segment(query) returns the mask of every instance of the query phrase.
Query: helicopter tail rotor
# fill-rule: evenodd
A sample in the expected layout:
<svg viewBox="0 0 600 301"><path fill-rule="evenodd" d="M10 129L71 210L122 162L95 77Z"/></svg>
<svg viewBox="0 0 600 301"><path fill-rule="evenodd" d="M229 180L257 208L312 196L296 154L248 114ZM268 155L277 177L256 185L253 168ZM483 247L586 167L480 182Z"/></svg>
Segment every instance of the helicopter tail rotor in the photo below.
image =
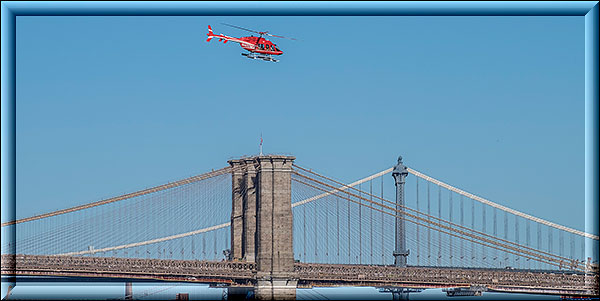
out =
<svg viewBox="0 0 600 301"><path fill-rule="evenodd" d="M213 30L212 29L210 25L208 25L208 30L209 32L207 34L208 37L207 42L210 42L211 40L214 36Z"/></svg>

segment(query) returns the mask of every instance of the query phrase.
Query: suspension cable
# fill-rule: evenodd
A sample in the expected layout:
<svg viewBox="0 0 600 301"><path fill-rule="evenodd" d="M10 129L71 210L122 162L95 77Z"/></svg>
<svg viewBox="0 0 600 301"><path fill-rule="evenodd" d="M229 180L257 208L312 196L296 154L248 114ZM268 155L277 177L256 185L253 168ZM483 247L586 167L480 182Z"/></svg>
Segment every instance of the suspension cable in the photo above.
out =
<svg viewBox="0 0 600 301"><path fill-rule="evenodd" d="M541 223L547 226L551 227L568 232L574 234L595 240L599 240L600 238L599 236L574 229L564 226L539 218L535 217L519 211L506 207L483 198L465 191L433 178L410 168L407 168L408 172L409 172L416 176L464 196L482 203L493 207L536 222Z"/></svg>
<svg viewBox="0 0 600 301"><path fill-rule="evenodd" d="M554 254L537 249L524 245L523 245L498 237L470 228L446 220L432 215L421 212L407 206L398 204L383 198L358 189L354 187L348 187L349 189L354 190L383 201L395 206L397 205L405 209L425 216L448 224L452 226L457 227L469 231L497 240L523 248L549 256L553 256L557 258L562 260L571 262L573 259ZM344 184L340 182L302 167L296 165L294 166L304 171L315 175L333 182L337 184L344 185ZM296 174L306 178L314 180L312 178L304 176L300 174L296 173ZM584 265L584 263L577 262L579 264ZM320 183L320 184L328 185L324 183Z"/></svg>
<svg viewBox="0 0 600 301"><path fill-rule="evenodd" d="M561 263L559 265L560 267L563 263L563 260L558 259L540 255L508 245L493 241L489 239L452 228L414 215L409 213L403 212L402 214L406 215L413 218L435 225L438 227L446 229L457 232L461 234L504 247L505 248L540 258L540 260L543 259ZM379 203L370 200L351 193L346 191L342 192L349 195L372 203L390 210L398 212L395 208ZM335 187L319 181L297 173L296 174L307 179L331 188L335 188ZM298 180L294 179L298 182L321 190L325 190L322 188L316 187ZM433 230L440 231L446 234L443 230L435 229ZM375 210L380 211L379 209L368 207ZM416 223L409 219L403 218L414 223ZM466 238L453 235L454 236L464 239ZM574 260L569 260L566 262L571 262ZM524 255L518 255L520 256L529 257ZM539 250L533 250L539 253ZM429 228L431 228L430 226L424 225ZM556 263L551 265L557 265Z"/></svg>
<svg viewBox="0 0 600 301"><path fill-rule="evenodd" d="M465 191L429 176L422 173L409 167L406 168L408 172L418 177L459 194L482 203L493 207L513 214L545 225L551 227L581 236L596 240L600 240L600 236L578 230L561 225L536 217L530 215L501 205L478 196ZM382 175L392 172L393 168L389 168L382 172ZM294 164L294 166L305 170L299 166Z"/></svg>
<svg viewBox="0 0 600 301"><path fill-rule="evenodd" d="M347 197L342 196L334 192L334 195L353 203L375 210L379 212L384 213L393 217L397 217L415 224L446 234L475 243L510 253L519 256L531 259L545 263L551 265L558 266L562 266L559 264L557 264L535 255L537 258L531 257L522 254L516 253L522 250L517 250L513 252L509 250L501 249L499 247L466 237L462 237L457 234L445 231L441 229L406 218L401 215L397 215L371 206L363 203L363 204L360 203ZM324 191L326 190L308 183L301 181L297 179L292 179L292 180L307 186ZM449 228L450 227L439 226L441 225L434 222L429 223L454 231L458 232L465 235L477 238L476 236ZM493 244L499 244L493 242L488 241ZM388 207L383 205L382 205L382 207ZM515 248L509 248L512 250ZM486 241L485 239L480 239Z"/></svg>
<svg viewBox="0 0 600 301"><path fill-rule="evenodd" d="M209 172L174 182L154 187L131 193L103 200L82 205L60 210L25 218L6 222L1 224L2 227L18 224L50 217L86 209L111 203L123 200L141 196L152 193L200 181L231 172L232 167L226 167L221 169Z"/></svg>

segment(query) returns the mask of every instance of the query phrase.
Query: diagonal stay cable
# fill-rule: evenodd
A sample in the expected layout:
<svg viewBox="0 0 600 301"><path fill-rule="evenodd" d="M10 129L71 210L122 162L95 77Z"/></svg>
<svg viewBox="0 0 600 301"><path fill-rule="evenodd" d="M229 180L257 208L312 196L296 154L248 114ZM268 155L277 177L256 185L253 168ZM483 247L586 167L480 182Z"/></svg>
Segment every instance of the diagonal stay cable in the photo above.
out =
<svg viewBox="0 0 600 301"><path fill-rule="evenodd" d="M544 258L544 257L509 246L506 246L500 243L458 230L453 229L447 226L437 223L405 213L399 215L385 211L363 203L360 203L347 197L342 196L334 192L334 195L346 200L382 213L408 221L417 225L432 229L436 231L462 239L488 247L496 249L519 256L542 262L550 265L559 266L562 264L553 262L555 260ZM327 191L326 189L309 184L296 179L291 179L294 181L323 191ZM409 216L437 226L438 228L409 219L402 215ZM439 228L443 228L464 235L463 237L455 233L452 233ZM372 203L385 207L389 207L375 202ZM474 237L474 239L469 238L464 236ZM506 249L501 249L498 245L503 247ZM528 255L520 254L516 252L520 252ZM342 192L347 194L349 192ZM366 199L364 200L368 201L370 200ZM584 270L576 269L580 271Z"/></svg>
<svg viewBox="0 0 600 301"><path fill-rule="evenodd" d="M433 178L408 167L407 171L414 175L437 185L469 198L490 206L526 219L536 222L564 231L598 241L600 237L596 235L571 228L548 221L501 205L478 196L465 191Z"/></svg>
<svg viewBox="0 0 600 301"><path fill-rule="evenodd" d="M151 240L145 242L130 244L115 247L107 248L105 249L109 250L113 250L117 248L124 248L153 243L158 242L157 240ZM186 233L180 234L160 239L160 241L164 241L181 237L189 235L194 235L188 233L196 232L194 231ZM305 199L305 200L297 202L291 205L294 207L301 204L307 203L311 199ZM342 187L334 189L333 191L346 189L350 185L343 185ZM383 174L387 171L383 171L376 175L371 176L372 179ZM335 194L330 191L326 191L323 195ZM229 223L222 224L217 226L227 227ZM363 182L368 180L369 177L364 179L363 178ZM93 250L93 252L99 252L100 249L96 250ZM79 252L70 252L73 253L81 253ZM390 201L383 199L388 202ZM206 231L211 231L210 229ZM336 187L331 186L334 188Z"/></svg>
<svg viewBox="0 0 600 301"><path fill-rule="evenodd" d="M140 246L158 243L168 241L175 239L212 231L230 226L230 222L226 222L221 224L212 226L197 230L164 237L155 239L109 247L98 249L77 251L58 254L54 256L78 255L91 254L99 252L104 252ZM296 207L326 196L332 194L331 191L315 197L308 198L291 204L292 207ZM345 189L344 187L351 185L357 185L384 174L387 171L383 171L360 180L348 185L342 185L345 186L338 189ZM222 169L232 170L231 167Z"/></svg>
<svg viewBox="0 0 600 301"><path fill-rule="evenodd" d="M501 205L478 196L465 191L429 176L422 173L409 167L406 168L408 172L418 177L459 194L482 203L498 209L538 223L574 234L596 240L600 240L600 236L574 229L548 221ZM379 173L382 175L392 172L394 168L389 168ZM297 167L303 170L308 170L295 164L294 167Z"/></svg>
<svg viewBox="0 0 600 301"><path fill-rule="evenodd" d="M189 232L169 236L145 241L104 248L90 250L78 251L52 255L55 256L67 256L80 255L91 254L100 252L104 252L121 249L136 247L151 244L172 240L189 236L212 231L230 226L230 222L227 222L220 224Z"/></svg>
<svg viewBox="0 0 600 301"><path fill-rule="evenodd" d="M523 253L553 261L560 264L554 264L558 266L566 262L570 263L578 268L580 263L570 259L562 260L560 256L544 252L550 256L545 256L522 250L518 247L525 247L514 243L510 243L517 246L517 247L499 243L489 239L462 231L422 218L409 213L403 212L402 214L415 218L448 230L453 231L482 240L487 241L500 246L518 251ZM343 190L343 192L349 195L386 208L390 210L398 212L395 208L378 203ZM335 187L327 184L303 175L296 173L298 175L321 185L325 185L329 188L333 188ZM430 216L433 218L445 223L450 223L450 222L436 217ZM480 232L465 227L461 227L472 232ZM530 248L526 248L534 252L543 252L538 250ZM491 238L497 240L496 238L490 235L485 235ZM301 182L295 179L297 182ZM384 201L391 202L386 200Z"/></svg>
<svg viewBox="0 0 600 301"><path fill-rule="evenodd" d="M345 184L339 183L343 185L338 189L345 190L368 181L386 174L392 171L392 168L385 170L374 174L349 184ZM301 205L320 199L334 193L337 190L331 190L326 192L298 202L292 204L292 208ZM304 169L296 165L293 166L297 167L302 169Z"/></svg>
<svg viewBox="0 0 600 301"><path fill-rule="evenodd" d="M402 214L428 223L436 225L437 227L444 228L448 230L457 232L467 236L476 238L502 247L533 256L556 262L558 263L553 265L560 266L566 262L573 264L573 260L563 260L556 258L557 256L552 254L553 257L546 256L530 252L517 247L512 246L500 243L499 242L459 230L425 219L409 213L403 212ZM395 208L381 204L351 193L346 191L342 192L349 195L386 208L390 210L398 212ZM315 182L321 185L327 186L329 188L335 188L335 187L311 178L297 173L296 174L307 179ZM531 249L535 252L540 252L539 250ZM292 179L298 182L301 182L296 179ZM446 233L440 230L436 230L444 233ZM318 189L325 190L322 188L316 188ZM412 222L410 219L405 219L407 220ZM307 186L309 184L303 183ZM520 255L526 257L528 256ZM443 221L447 223L447 221Z"/></svg>
<svg viewBox="0 0 600 301"><path fill-rule="evenodd" d="M209 172L170 183L123 195L103 200L82 205L60 210L12 221L2 223L0 227L3 227L36 220L68 213L86 209L119 201L152 193L168 189L195 182L200 181L224 174L231 172L231 167L226 167L221 169Z"/></svg>
<svg viewBox="0 0 600 301"><path fill-rule="evenodd" d="M456 227L469 231L497 240L522 248L530 250L534 252L538 252L545 255L563 260L571 263L573 259L554 254L540 250L504 239L473 229L457 224L435 216L424 213L403 205L399 205L399 206L412 212L414 212L450 225ZM366 195L371 196L375 198L384 201L394 206L398 205L396 203L383 198L358 189L353 187L348 187L351 189ZM343 183L337 181L320 174L314 172L305 168L299 166L295 166L299 169L317 176L326 179L335 183L343 185ZM584 262L577 262L577 265L584 265ZM303 177L307 177L297 173L295 173ZM307 178L311 179L310 177Z"/></svg>

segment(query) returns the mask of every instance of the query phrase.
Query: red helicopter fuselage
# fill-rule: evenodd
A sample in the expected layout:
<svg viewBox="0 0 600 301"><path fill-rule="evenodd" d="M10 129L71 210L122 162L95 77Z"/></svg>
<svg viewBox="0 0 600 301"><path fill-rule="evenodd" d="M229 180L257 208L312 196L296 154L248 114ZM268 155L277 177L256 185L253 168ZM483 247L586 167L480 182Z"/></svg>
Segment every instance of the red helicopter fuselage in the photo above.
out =
<svg viewBox="0 0 600 301"><path fill-rule="evenodd" d="M242 48L250 52L263 54L270 55L280 55L284 53L273 43L265 38L252 36L246 37L237 38L224 35L220 34L215 35L212 30L211 26L208 26L209 31L207 35L208 37L207 42L214 38L217 38L224 43L228 41L239 43Z"/></svg>
<svg viewBox="0 0 600 301"><path fill-rule="evenodd" d="M264 54L277 55L281 55L283 52L279 49L278 49L276 45L270 41L266 39L252 36L248 37L243 37L239 39L250 43L251 45L243 43L240 43L240 46L246 50L253 52Z"/></svg>

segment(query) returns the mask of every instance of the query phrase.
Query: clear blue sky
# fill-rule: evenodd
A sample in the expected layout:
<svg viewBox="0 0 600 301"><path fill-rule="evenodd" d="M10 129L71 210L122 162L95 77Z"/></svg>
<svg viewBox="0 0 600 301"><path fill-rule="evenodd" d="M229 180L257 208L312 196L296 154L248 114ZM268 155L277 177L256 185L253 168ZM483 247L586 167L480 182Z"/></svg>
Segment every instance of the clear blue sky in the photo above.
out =
<svg viewBox="0 0 600 301"><path fill-rule="evenodd" d="M263 133L265 153L294 154L299 164L349 182L392 166L400 153L408 166L497 203L583 231L584 225L584 17L19 17L17 24L17 218L90 202L164 183L225 166L229 158L258 153L259 136ZM206 42L207 25L211 24L215 32L240 37L248 33L219 24L223 22L296 38L300 41L274 40L284 52L279 63L252 61L241 56L242 49L235 43Z"/></svg>
<svg viewBox="0 0 600 301"><path fill-rule="evenodd" d="M262 131L266 153L289 153L295 155L298 163L349 182L393 165L400 153L411 167L491 200L583 231L584 185L584 55L583 17L17 17L17 218L104 198L223 167L229 158L258 152L259 137ZM217 32L240 37L247 32L223 26L223 22L294 37L301 41L275 40L284 53L279 64L245 59L238 44L206 43L207 24Z"/></svg>

